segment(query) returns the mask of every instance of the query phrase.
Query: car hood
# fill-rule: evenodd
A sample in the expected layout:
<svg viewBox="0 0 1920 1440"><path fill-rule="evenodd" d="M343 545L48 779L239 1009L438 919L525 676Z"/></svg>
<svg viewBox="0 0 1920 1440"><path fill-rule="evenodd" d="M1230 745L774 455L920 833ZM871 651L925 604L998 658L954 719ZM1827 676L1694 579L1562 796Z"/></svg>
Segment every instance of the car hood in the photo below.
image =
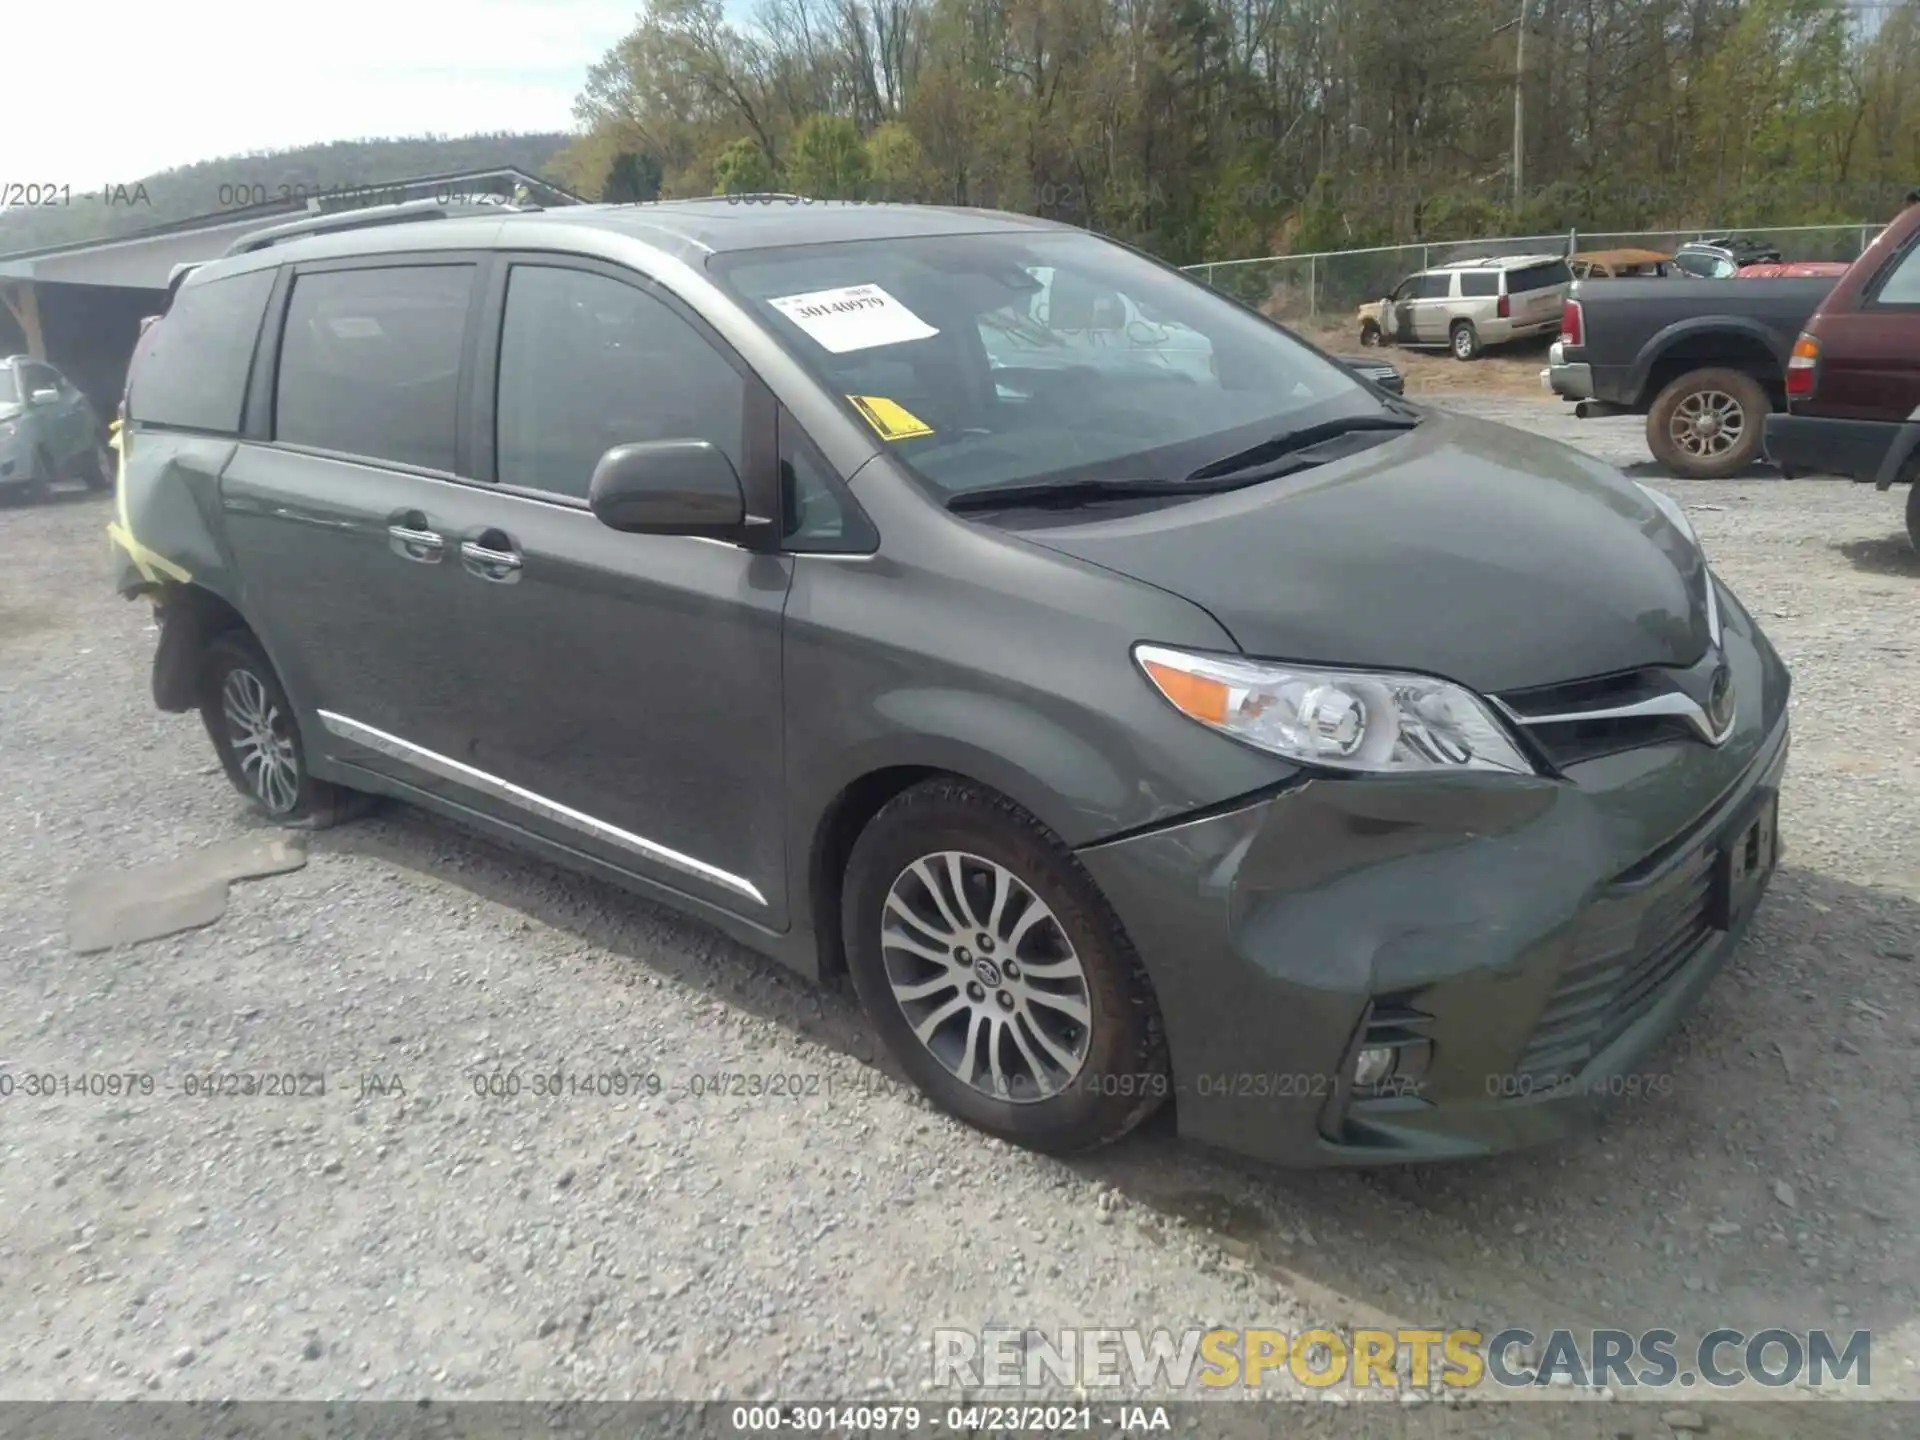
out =
<svg viewBox="0 0 1920 1440"><path fill-rule="evenodd" d="M16 403L0 403L0 422L5 422L18 418L24 411L24 406Z"/></svg>
<svg viewBox="0 0 1920 1440"><path fill-rule="evenodd" d="M1708 648L1704 563L1690 541L1620 472L1566 446L1501 425L1429 410L1418 428L1343 459L1274 481L1120 517L1093 507L1067 516L1025 511L1002 521L1028 541L1180 594L1207 609L1247 654L1301 662L1417 670L1492 694L1658 665L1689 666Z"/></svg>

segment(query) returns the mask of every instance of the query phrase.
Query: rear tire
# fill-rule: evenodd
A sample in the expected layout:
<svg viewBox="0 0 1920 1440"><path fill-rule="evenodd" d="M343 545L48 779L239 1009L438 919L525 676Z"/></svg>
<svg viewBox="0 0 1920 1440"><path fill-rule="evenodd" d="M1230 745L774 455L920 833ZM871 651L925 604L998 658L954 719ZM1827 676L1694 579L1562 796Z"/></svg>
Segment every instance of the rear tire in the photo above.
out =
<svg viewBox="0 0 1920 1440"><path fill-rule="evenodd" d="M1761 384L1745 372L1716 368L1692 371L1667 384L1656 399L1646 421L1646 440L1655 458L1671 473L1687 479L1726 479L1747 467L1759 456L1771 403Z"/></svg>
<svg viewBox="0 0 1920 1440"><path fill-rule="evenodd" d="M874 816L852 849L843 889L843 934L853 984L876 1032L911 1079L941 1110L1006 1141L1048 1153L1074 1153L1115 1141L1148 1118L1171 1092L1161 1019L1146 973L1106 899L1068 848L1040 823L1003 796L957 779L937 779L906 790Z"/></svg>
<svg viewBox="0 0 1920 1440"><path fill-rule="evenodd" d="M1455 321L1449 330L1449 347L1455 359L1464 362L1473 361L1483 353L1484 347L1475 327L1470 321Z"/></svg>
<svg viewBox="0 0 1920 1440"><path fill-rule="evenodd" d="M313 777L308 771L295 713L274 668L252 634L236 628L213 637L202 658L200 704L202 720L231 783L261 815L281 826L321 830L363 811L365 798Z"/></svg>

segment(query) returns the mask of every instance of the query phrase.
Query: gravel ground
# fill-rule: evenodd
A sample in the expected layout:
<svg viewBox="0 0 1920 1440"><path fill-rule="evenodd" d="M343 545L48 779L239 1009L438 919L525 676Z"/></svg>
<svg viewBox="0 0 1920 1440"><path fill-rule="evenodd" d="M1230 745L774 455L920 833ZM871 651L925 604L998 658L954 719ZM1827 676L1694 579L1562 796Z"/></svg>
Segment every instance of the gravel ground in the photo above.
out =
<svg viewBox="0 0 1920 1440"><path fill-rule="evenodd" d="M1787 856L1754 933L1662 1056L1672 1093L1622 1104L1601 1134L1530 1154L1439 1169L1297 1174L1258 1171L1178 1146L1164 1124L1102 1156L1067 1164L1011 1149L943 1120L879 1067L851 997L813 989L706 929L403 808L314 838L305 870L236 886L224 920L196 934L80 958L65 948L63 890L81 872L164 860L251 827L193 718L155 713L146 692L151 621L108 593L104 505L88 496L0 510L0 939L10 1002L0 1012L0 1073L134 1071L157 1077L150 1098L0 1100L0 1398L864 1396L946 1402L927 1388L934 1326L1453 1324L1872 1329L1874 1395L1920 1398L1920 1076L1920 746L1920 564L1905 546L1896 497L1845 484L1756 480L1667 486L1689 508L1720 571L1760 617L1797 674L1795 751L1782 807ZM480 1098L474 1077L559 1069L658 1074L666 1093L627 1099ZM1646 474L1637 421L1581 423L1533 399L1471 397L1459 407L1559 434ZM176 1095L183 1075L215 1070L324 1072L324 1096L208 1099ZM1874 1406L1715 1409L1711 1433L1803 1435ZM1653 1405L1560 1408L1577 1433L1667 1435L1667 1409L1706 1393L1669 1391ZM808 1076L804 1098L694 1096L695 1076ZM1348 1434L1392 1421L1394 1406L1313 1407Z"/></svg>

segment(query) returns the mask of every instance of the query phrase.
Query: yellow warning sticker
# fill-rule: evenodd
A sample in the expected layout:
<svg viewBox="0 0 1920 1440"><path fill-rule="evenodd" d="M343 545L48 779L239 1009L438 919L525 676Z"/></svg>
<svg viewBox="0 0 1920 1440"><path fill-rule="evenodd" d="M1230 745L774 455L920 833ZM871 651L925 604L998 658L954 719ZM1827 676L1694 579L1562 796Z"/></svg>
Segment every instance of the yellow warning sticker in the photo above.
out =
<svg viewBox="0 0 1920 1440"><path fill-rule="evenodd" d="M890 441L919 437L934 434L933 429L898 403L885 397L852 395L848 397L881 437Z"/></svg>

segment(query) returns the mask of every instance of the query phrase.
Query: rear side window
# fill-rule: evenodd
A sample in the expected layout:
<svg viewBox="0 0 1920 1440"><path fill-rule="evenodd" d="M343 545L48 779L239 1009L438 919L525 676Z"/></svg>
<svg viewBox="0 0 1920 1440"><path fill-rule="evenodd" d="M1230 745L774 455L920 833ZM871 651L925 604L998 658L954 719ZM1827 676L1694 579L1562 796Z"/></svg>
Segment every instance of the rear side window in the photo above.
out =
<svg viewBox="0 0 1920 1440"><path fill-rule="evenodd" d="M302 274L295 280L288 303L276 387L274 436L277 441L446 472L455 470L458 394L462 351L474 266L462 264L380 267ZM171 314L158 329L163 332L174 323Z"/></svg>
<svg viewBox="0 0 1920 1440"><path fill-rule="evenodd" d="M1564 261L1553 262L1516 269L1508 273L1508 294L1516 294L1570 283L1572 279L1571 271Z"/></svg>
<svg viewBox="0 0 1920 1440"><path fill-rule="evenodd" d="M1461 277L1462 295L1470 297L1487 297L1496 296L1499 292L1499 275L1493 272L1464 272Z"/></svg>
<svg viewBox="0 0 1920 1440"><path fill-rule="evenodd" d="M1873 303L1887 305L1920 305L1920 236L1910 241L1904 255L1897 261L1873 297Z"/></svg>
<svg viewBox="0 0 1920 1440"><path fill-rule="evenodd" d="M128 411L137 422L229 434L238 433L255 342L277 271L267 268L182 288L167 312L164 325L150 327L138 348L129 378Z"/></svg>

